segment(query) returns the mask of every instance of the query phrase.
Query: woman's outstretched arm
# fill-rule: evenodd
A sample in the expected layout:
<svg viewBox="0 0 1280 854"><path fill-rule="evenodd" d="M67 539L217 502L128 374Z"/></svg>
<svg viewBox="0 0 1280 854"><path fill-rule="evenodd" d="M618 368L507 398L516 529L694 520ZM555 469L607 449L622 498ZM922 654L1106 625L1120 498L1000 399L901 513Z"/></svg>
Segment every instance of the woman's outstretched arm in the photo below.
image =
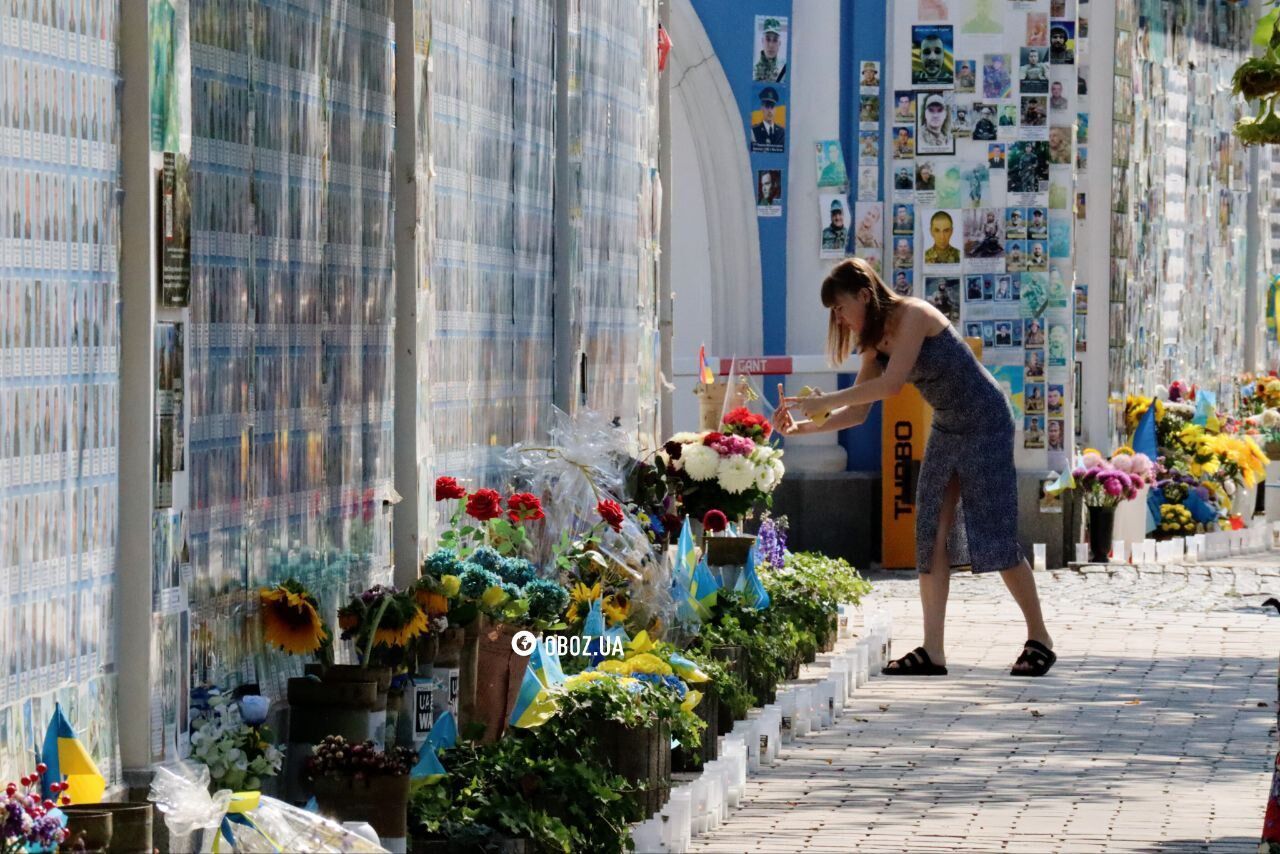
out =
<svg viewBox="0 0 1280 854"><path fill-rule="evenodd" d="M784 400L785 405L798 407L809 416L825 411L831 411L845 407L864 407L897 394L905 384L917 359L931 320L930 314L919 307L909 303L903 307L903 316L894 335L894 351L882 374L865 382L857 382L849 388L830 394L803 398L791 397ZM864 367L868 361L874 362L873 351L867 350Z"/></svg>
<svg viewBox="0 0 1280 854"><path fill-rule="evenodd" d="M785 403L775 412L774 425L785 435L804 435L842 430L861 425L869 415L872 404L840 407L833 410L827 420L820 425L810 421L795 423L791 416L789 405ZM854 387L873 381L882 375L882 368L871 351L862 354L861 366L855 378ZM782 394L782 387L779 383L779 400L786 400Z"/></svg>

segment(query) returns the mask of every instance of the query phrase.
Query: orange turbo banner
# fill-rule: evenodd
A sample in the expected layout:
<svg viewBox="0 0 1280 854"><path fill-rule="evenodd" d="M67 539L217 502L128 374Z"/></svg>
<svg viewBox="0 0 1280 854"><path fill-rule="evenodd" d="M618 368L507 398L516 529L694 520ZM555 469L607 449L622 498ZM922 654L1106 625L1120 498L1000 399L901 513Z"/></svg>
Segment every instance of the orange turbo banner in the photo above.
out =
<svg viewBox="0 0 1280 854"><path fill-rule="evenodd" d="M883 402L882 437L882 564L887 569L915 569L916 484L932 420L932 411L914 386L906 384L897 395ZM980 360L982 353L981 339L965 338Z"/></svg>

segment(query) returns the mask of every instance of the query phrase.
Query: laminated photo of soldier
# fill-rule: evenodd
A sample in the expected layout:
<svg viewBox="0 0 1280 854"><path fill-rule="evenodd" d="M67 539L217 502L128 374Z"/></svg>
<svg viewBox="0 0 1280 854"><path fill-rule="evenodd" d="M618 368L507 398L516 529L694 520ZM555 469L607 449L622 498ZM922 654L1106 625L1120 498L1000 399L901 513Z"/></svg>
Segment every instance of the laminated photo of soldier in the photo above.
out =
<svg viewBox="0 0 1280 854"><path fill-rule="evenodd" d="M901 296L913 296L913 271L900 269L895 272L893 277L892 286L893 291Z"/></svg>
<svg viewBox="0 0 1280 854"><path fill-rule="evenodd" d="M1010 95L1012 82L1010 72L1011 61L1009 54L985 54L982 73L983 81L983 97L996 99L1005 98Z"/></svg>
<svg viewBox="0 0 1280 854"><path fill-rule="evenodd" d="M1019 71L1020 87L1021 94L1042 94L1047 95L1049 91L1049 64L1044 61L1044 52L1038 47L1022 47L1021 52L1021 63Z"/></svg>
<svg viewBox="0 0 1280 854"><path fill-rule="evenodd" d="M960 321L960 301L959 297L960 281L959 277L943 276L927 276L925 280L925 299L936 308L954 324Z"/></svg>
<svg viewBox="0 0 1280 854"><path fill-rule="evenodd" d="M824 140L816 143L815 148L819 187L843 187L848 185L848 177L840 140Z"/></svg>
<svg viewBox="0 0 1280 854"><path fill-rule="evenodd" d="M998 209L991 208L964 211L964 254L966 258L995 259L1004 257L1003 230L1003 217Z"/></svg>
<svg viewBox="0 0 1280 854"><path fill-rule="evenodd" d="M915 122L915 93L912 91L900 91L895 92L894 122Z"/></svg>
<svg viewBox="0 0 1280 854"><path fill-rule="evenodd" d="M933 244L924 252L924 265L959 265L961 258L960 250L952 242L956 227L955 218L949 211L937 210L927 219L928 235Z"/></svg>
<svg viewBox="0 0 1280 854"><path fill-rule="evenodd" d="M955 84L953 30L952 26L928 25L913 25L912 30L912 81L913 85L938 86L951 86Z"/></svg>
<svg viewBox="0 0 1280 854"><path fill-rule="evenodd" d="M935 177L933 164L929 161L920 161L917 166L916 175L916 191L935 191Z"/></svg>
<svg viewBox="0 0 1280 854"><path fill-rule="evenodd" d="M831 196L823 195L820 203L827 214L827 224L824 228L821 235L821 257L828 258L838 258L844 256L849 238L847 227L847 206L845 201L838 196Z"/></svg>
<svg viewBox="0 0 1280 854"><path fill-rule="evenodd" d="M766 216L781 216L782 202L782 173L780 169L757 170L757 202L758 214Z"/></svg>
<svg viewBox="0 0 1280 854"><path fill-rule="evenodd" d="M878 88L880 85L880 76L879 63L872 61L866 61L861 64L860 86L866 88Z"/></svg>
<svg viewBox="0 0 1280 854"><path fill-rule="evenodd" d="M1047 191L1050 178L1048 145L1048 141L1019 141L1009 145L1007 170L1008 180L1008 191L1014 193L1039 193Z"/></svg>
<svg viewBox="0 0 1280 854"><path fill-rule="evenodd" d="M894 246L892 263L894 268L900 270L912 270L914 266L914 236L896 236L893 242Z"/></svg>
<svg viewBox="0 0 1280 854"><path fill-rule="evenodd" d="M973 129L972 106L969 102L955 104L953 112L952 130L954 138L971 138Z"/></svg>
<svg viewBox="0 0 1280 854"><path fill-rule="evenodd" d="M785 81L787 69L788 31L788 18L779 16L756 16L755 59L753 69L753 81L759 82L781 83Z"/></svg>
<svg viewBox="0 0 1280 854"><path fill-rule="evenodd" d="M1063 21L1054 21L1050 28L1049 39L1049 62L1054 65L1070 65L1075 63L1074 51L1075 21L1061 20Z"/></svg>
<svg viewBox="0 0 1280 854"><path fill-rule="evenodd" d="M751 137L751 151L763 153L783 153L785 149L785 106L780 104L780 98L778 88L771 86L762 87L757 95L759 108L752 116Z"/></svg>
<svg viewBox="0 0 1280 854"><path fill-rule="evenodd" d="M860 99L859 122L866 124L878 124L880 116L880 96L876 94L862 94Z"/></svg>
<svg viewBox="0 0 1280 854"><path fill-rule="evenodd" d="M892 230L895 235L913 235L915 226L914 205L910 204L896 204L894 208L894 213L892 221Z"/></svg>
<svg viewBox="0 0 1280 854"><path fill-rule="evenodd" d="M1047 97L1039 95L1021 97L1021 124L1025 127L1041 128L1047 126L1048 117L1047 104Z"/></svg>
<svg viewBox="0 0 1280 854"><path fill-rule="evenodd" d="M958 60L956 64L955 87L958 93L974 93L976 88L976 72L974 59Z"/></svg>
<svg viewBox="0 0 1280 854"><path fill-rule="evenodd" d="M914 180L912 168L908 165L899 165L895 167L894 189L900 191L909 191L914 189Z"/></svg>
<svg viewBox="0 0 1280 854"><path fill-rule="evenodd" d="M976 141L995 141L998 137L998 130L996 112L996 108L994 104L978 102L974 106L974 112L977 117L973 127L972 138Z"/></svg>
<svg viewBox="0 0 1280 854"><path fill-rule="evenodd" d="M914 157L915 151L914 128L905 126L896 126L893 130L893 141L894 149L893 154L895 159L910 159Z"/></svg>
<svg viewBox="0 0 1280 854"><path fill-rule="evenodd" d="M952 104L953 96L948 92L927 92L922 94L918 99L919 114L917 119L916 148L917 154L953 154L955 150L954 135L952 125Z"/></svg>
<svg viewBox="0 0 1280 854"><path fill-rule="evenodd" d="M1051 109L1056 110L1065 110L1069 109L1069 99L1065 96L1063 82L1056 80L1051 83L1050 90L1050 99L1049 104Z"/></svg>

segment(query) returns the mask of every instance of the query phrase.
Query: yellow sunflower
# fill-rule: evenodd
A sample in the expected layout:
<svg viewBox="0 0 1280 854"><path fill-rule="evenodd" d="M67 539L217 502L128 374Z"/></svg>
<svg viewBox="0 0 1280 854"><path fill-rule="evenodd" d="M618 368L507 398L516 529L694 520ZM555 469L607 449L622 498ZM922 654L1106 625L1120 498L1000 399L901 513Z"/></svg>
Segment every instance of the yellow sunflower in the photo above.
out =
<svg viewBox="0 0 1280 854"><path fill-rule="evenodd" d="M631 604L626 593L618 592L605 598L602 604L602 610L611 626L622 623L630 616Z"/></svg>
<svg viewBox="0 0 1280 854"><path fill-rule="evenodd" d="M427 615L419 608L415 607L411 616L399 627L380 626L375 633L374 639L375 645L391 647L403 647L410 641L426 632L429 627Z"/></svg>
<svg viewBox="0 0 1280 854"><path fill-rule="evenodd" d="M317 609L314 599L296 582L290 581L273 588L264 588L259 591L265 641L270 645L278 647L291 654L305 655L317 652L324 644L328 635Z"/></svg>

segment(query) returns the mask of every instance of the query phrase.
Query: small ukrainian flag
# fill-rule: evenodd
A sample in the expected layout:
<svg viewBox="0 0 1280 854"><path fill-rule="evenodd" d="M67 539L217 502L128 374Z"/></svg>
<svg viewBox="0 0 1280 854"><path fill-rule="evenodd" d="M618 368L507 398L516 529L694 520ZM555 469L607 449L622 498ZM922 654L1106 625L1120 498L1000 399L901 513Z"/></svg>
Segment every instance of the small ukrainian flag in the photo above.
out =
<svg viewBox="0 0 1280 854"><path fill-rule="evenodd" d="M45 736L40 759L48 768L41 778L42 791L49 794L52 784L65 780L69 785L64 794L73 804L100 803L107 785L92 758L79 739L59 704L55 704L55 709Z"/></svg>

